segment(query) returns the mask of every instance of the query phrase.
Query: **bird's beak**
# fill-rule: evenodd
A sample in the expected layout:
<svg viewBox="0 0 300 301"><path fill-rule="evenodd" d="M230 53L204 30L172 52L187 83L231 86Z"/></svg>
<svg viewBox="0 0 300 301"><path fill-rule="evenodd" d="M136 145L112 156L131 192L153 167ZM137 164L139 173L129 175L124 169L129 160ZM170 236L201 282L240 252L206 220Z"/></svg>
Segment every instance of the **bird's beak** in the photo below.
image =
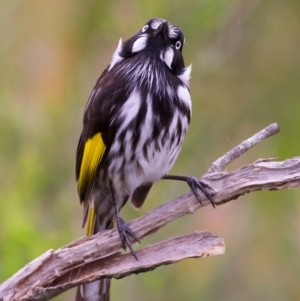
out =
<svg viewBox="0 0 300 301"><path fill-rule="evenodd" d="M159 35L159 33L162 37L164 41L168 41L169 39L169 29L168 22L164 20L160 25L156 31L156 33L154 34Z"/></svg>

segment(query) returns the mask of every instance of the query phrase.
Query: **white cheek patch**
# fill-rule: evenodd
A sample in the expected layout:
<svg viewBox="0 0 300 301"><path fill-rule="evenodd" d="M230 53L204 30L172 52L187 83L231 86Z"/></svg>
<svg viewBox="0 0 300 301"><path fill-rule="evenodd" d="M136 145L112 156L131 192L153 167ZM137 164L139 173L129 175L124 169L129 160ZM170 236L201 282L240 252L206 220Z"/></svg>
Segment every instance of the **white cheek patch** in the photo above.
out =
<svg viewBox="0 0 300 301"><path fill-rule="evenodd" d="M146 47L147 37L146 35L143 35L139 37L134 43L132 48L132 52L134 53L138 52L142 50Z"/></svg>
<svg viewBox="0 0 300 301"><path fill-rule="evenodd" d="M184 69L184 72L180 75L178 75L178 77L183 83L184 84L188 87L189 87L189 82L191 75L192 65L191 65Z"/></svg>
<svg viewBox="0 0 300 301"><path fill-rule="evenodd" d="M123 47L122 39L120 39L119 42L118 46L114 53L112 57L112 60L109 67L108 71L110 71L116 63L121 62L119 61L123 60L123 56L122 58L119 53L122 51L122 45Z"/></svg>
<svg viewBox="0 0 300 301"><path fill-rule="evenodd" d="M169 47L166 51L162 51L160 55L160 59L172 70L171 65L173 61L174 55L174 49L171 47Z"/></svg>
<svg viewBox="0 0 300 301"><path fill-rule="evenodd" d="M191 110L191 101L190 94L187 87L181 86L181 84L178 88L177 92L178 98L186 104Z"/></svg>

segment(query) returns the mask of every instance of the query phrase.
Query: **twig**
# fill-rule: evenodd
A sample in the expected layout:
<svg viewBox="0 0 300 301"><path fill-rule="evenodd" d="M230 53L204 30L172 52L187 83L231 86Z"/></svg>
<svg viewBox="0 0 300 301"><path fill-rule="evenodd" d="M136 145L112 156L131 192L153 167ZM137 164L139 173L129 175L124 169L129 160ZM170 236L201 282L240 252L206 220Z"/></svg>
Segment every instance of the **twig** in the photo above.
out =
<svg viewBox="0 0 300 301"><path fill-rule="evenodd" d="M237 146L232 149L229 151L224 155L215 161L204 175L204 177L211 173L218 172L222 171L225 166L226 166L239 157L244 153L265 139L279 132L280 131L279 127L277 123L274 123L269 125L269 126L257 133L251 137L245 140Z"/></svg>

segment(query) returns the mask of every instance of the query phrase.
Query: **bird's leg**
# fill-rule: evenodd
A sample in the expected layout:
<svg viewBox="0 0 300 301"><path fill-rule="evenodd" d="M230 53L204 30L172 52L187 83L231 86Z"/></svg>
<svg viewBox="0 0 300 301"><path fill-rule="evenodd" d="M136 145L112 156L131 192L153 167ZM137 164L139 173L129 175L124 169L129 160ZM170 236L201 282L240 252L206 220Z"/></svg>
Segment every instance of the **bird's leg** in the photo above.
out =
<svg viewBox="0 0 300 301"><path fill-rule="evenodd" d="M115 199L115 195L112 189L112 194L114 209L116 218L117 226L117 227L122 245L125 251L127 245L130 250L131 254L135 257L136 260L138 260L135 250L134 250L130 241L128 237L129 234L135 241L140 242L140 241L133 231L129 228L125 221L121 218L117 204Z"/></svg>
<svg viewBox="0 0 300 301"><path fill-rule="evenodd" d="M186 182L188 184L196 198L200 203L202 205L200 197L198 193L197 189L200 189L211 203L214 208L216 204L215 203L212 198L212 193L209 191L215 191L209 185L203 182L197 178L195 177L190 176L170 175L166 175L161 179L166 179L182 181Z"/></svg>

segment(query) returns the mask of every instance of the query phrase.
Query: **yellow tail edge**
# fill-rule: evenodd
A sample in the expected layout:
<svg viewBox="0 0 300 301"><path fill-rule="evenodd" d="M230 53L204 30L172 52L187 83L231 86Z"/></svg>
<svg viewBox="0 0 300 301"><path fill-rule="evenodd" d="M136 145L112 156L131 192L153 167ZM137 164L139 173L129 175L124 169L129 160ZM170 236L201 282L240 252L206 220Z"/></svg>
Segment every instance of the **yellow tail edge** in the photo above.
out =
<svg viewBox="0 0 300 301"><path fill-rule="evenodd" d="M94 225L95 221L95 211L93 207L91 206L89 209L89 213L87 225L87 230L86 235L89 236L93 234Z"/></svg>

